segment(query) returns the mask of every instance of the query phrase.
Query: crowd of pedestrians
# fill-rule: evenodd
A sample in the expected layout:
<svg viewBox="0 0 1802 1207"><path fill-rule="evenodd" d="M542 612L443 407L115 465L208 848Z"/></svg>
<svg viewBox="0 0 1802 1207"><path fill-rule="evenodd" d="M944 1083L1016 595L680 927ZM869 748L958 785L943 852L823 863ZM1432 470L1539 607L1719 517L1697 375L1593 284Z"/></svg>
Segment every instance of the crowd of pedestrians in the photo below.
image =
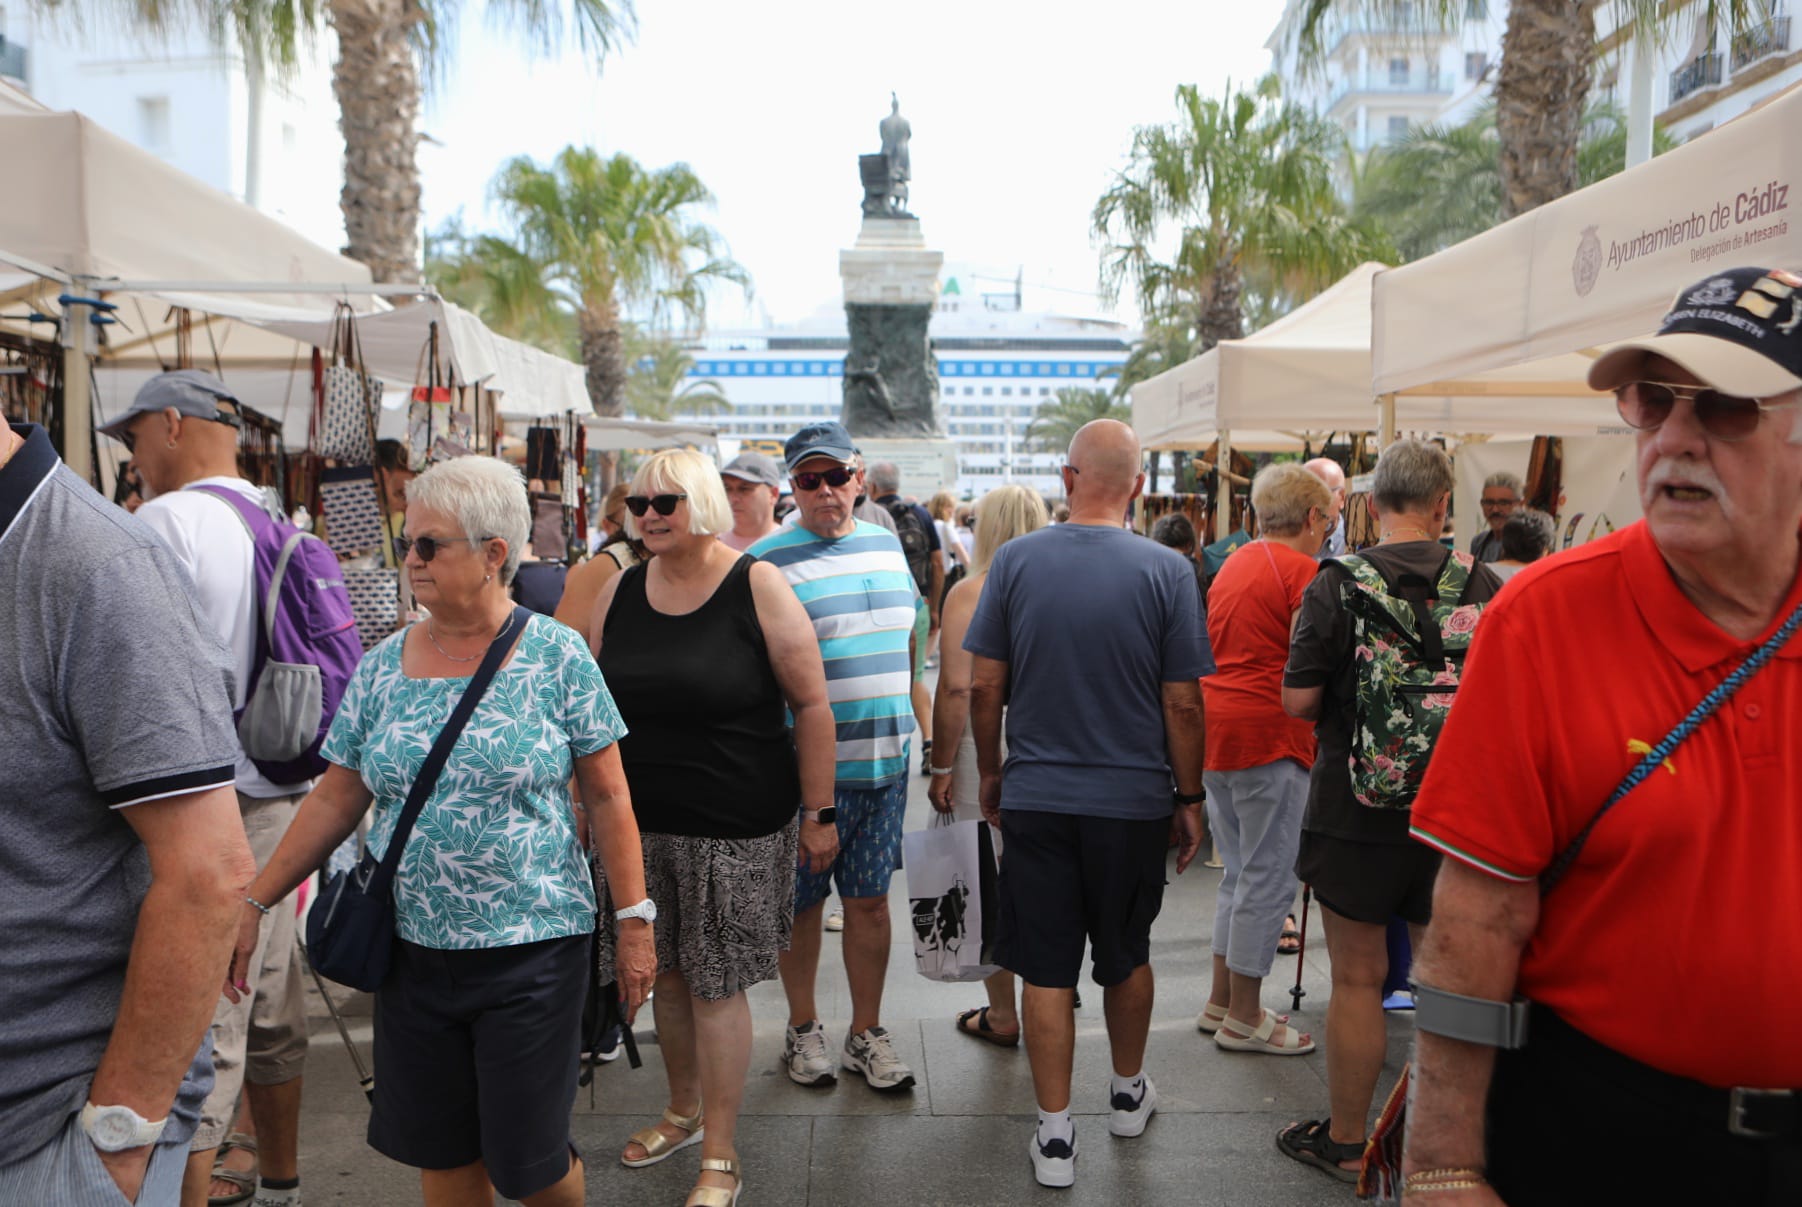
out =
<svg viewBox="0 0 1802 1207"><path fill-rule="evenodd" d="M318 773L264 757L256 716L274 634L259 622L260 494L237 473L238 403L218 380L188 370L155 377L106 432L132 451L145 498L132 518L61 467L42 429L0 428L0 814L0 1019L0 1203L300 1204L298 1136L304 1043L292 893L361 825L373 856L396 846L393 963L376 996L372 1148L418 1170L427 1205L583 1203L585 1168L569 1133L592 981L632 1016L651 1000L669 1099L617 1154L632 1169L700 1149L690 1207L735 1207L748 1182L735 1134L754 1053L747 989L779 979L787 1008L780 1067L795 1084L906 1094L917 1080L883 1021L890 901L916 744L935 812L994 829L996 928L985 1000L946 1021L970 1040L1026 1051L1037 1115L1025 1148L1039 1184L1072 1186L1081 1152L1073 1108L1092 1092L1114 1138L1141 1137L1160 1105L1145 1055L1155 998L1151 935L1168 883L1212 843L1224 866L1214 901L1211 983L1196 1026L1226 1053L1324 1058L1328 1109L1276 1133L1279 1151L1333 1178L1384 1184L1421 1203L1794 1202L1802 1195L1802 1050L1791 1027L1748 1021L1747 1005L1802 996L1801 751L1789 737L1802 702L1802 278L1743 268L1686 290L1655 338L1609 351L1590 371L1636 432L1643 521L1567 554L1508 474L1484 483L1485 528L1469 552L1445 547L1453 466L1436 444L1399 439L1378 457L1366 499L1379 540L1348 550L1344 470L1332 462L1267 465L1250 485L1257 537L1200 578L1192 526L1139 537L1125 523L1145 482L1132 429L1101 419L1078 432L1061 469L1067 515L1020 486L921 506L836 423L808 424L774 457L657 453L605 502L606 537L550 617L517 606L509 594L532 524L518 471L485 456L443 461L404 483L403 564L421 616L369 650L330 694ZM1333 988L1318 1037L1261 1001L1305 883L1321 906ZM1412 932L1418 1039L1407 1123L1368 1130L1389 1040L1383 1010L1394 928ZM1105 1087L1073 1085L1077 991L1084 963L1103 1000L1111 1074ZM842 904L848 1016L826 1016L816 990L829 897ZM1610 1159L1600 1138L1657 1138L1668 1160ZM459 699L475 708L441 766L428 756ZM925 700L922 670L937 640L938 697Z"/></svg>

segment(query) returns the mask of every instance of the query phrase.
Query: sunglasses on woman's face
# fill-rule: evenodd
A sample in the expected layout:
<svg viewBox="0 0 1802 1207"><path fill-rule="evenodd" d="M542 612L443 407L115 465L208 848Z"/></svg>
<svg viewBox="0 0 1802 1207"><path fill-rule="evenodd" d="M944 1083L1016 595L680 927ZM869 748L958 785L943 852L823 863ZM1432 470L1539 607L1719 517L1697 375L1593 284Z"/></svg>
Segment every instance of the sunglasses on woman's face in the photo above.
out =
<svg viewBox="0 0 1802 1207"><path fill-rule="evenodd" d="M796 490L802 492L811 492L819 489L822 483L834 488L842 487L853 478L853 471L843 467L836 467L829 470L818 472L811 471L791 474L791 481Z"/></svg>
<svg viewBox="0 0 1802 1207"><path fill-rule="evenodd" d="M429 536L422 536L415 538L403 538L400 542L400 551L403 561L409 552L417 552L421 562L429 564L444 546L450 544L468 544L472 546L478 546L494 537L476 538L436 538Z"/></svg>
<svg viewBox="0 0 1802 1207"><path fill-rule="evenodd" d="M673 513L678 502L687 498L686 494L672 494L651 496L627 496L624 501L626 506L633 516L642 518L648 510L654 510L660 516L668 517Z"/></svg>
<svg viewBox="0 0 1802 1207"><path fill-rule="evenodd" d="M1755 432L1765 411L1794 407L1798 403L1767 404L1756 398L1730 395L1708 388L1649 381L1628 382L1614 389L1618 412L1626 423L1638 430L1655 430L1668 420L1678 396L1691 398L1697 421L1710 436L1728 442L1744 440Z"/></svg>

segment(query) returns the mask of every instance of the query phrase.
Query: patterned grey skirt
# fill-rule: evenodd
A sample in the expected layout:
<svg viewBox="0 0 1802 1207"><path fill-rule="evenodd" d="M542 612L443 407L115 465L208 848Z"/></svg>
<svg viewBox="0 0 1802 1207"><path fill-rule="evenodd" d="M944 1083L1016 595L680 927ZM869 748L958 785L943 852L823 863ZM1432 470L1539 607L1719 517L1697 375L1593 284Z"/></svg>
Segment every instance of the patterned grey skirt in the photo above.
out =
<svg viewBox="0 0 1802 1207"><path fill-rule="evenodd" d="M778 953L789 946L793 925L798 819L772 835L751 839L717 839L653 833L641 833L647 892L659 910L654 926L660 973L679 972L696 998L721 1001L776 976ZM599 928L599 959L602 984L613 980L615 928L610 925ZM615 906L597 858L595 868L601 919L611 919Z"/></svg>

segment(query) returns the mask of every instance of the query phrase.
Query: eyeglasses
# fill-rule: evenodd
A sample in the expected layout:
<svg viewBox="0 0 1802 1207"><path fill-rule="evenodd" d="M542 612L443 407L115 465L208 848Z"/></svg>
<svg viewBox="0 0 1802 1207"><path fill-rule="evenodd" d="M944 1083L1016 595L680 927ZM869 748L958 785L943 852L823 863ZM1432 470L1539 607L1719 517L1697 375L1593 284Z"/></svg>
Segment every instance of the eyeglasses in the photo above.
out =
<svg viewBox="0 0 1802 1207"><path fill-rule="evenodd" d="M634 517L643 517L648 510L654 509L658 515L668 517L673 513L678 502L689 497L685 494L660 494L653 497L637 496L627 496L624 501L627 508Z"/></svg>
<svg viewBox="0 0 1802 1207"><path fill-rule="evenodd" d="M803 492L811 492L819 489L822 483L837 489L847 484L853 478L853 471L843 467L836 467L830 470L815 472L803 472L791 474L791 481L796 491Z"/></svg>
<svg viewBox="0 0 1802 1207"><path fill-rule="evenodd" d="M1075 474L1080 474L1080 469L1072 464L1066 463L1061 466L1061 468Z"/></svg>
<svg viewBox="0 0 1802 1207"><path fill-rule="evenodd" d="M448 544L461 543L478 546L496 537L472 538L436 538L428 536L422 536L415 538L402 538L399 542L399 549L403 561L410 552L417 552L421 562L430 564L442 547Z"/></svg>
<svg viewBox="0 0 1802 1207"><path fill-rule="evenodd" d="M1515 498L1507 499L1481 499L1480 504L1483 509L1511 508L1517 506L1520 500Z"/></svg>
<svg viewBox="0 0 1802 1207"><path fill-rule="evenodd" d="M1678 396L1691 398L1697 421L1710 436L1729 443L1743 440L1755 433L1764 412L1795 407L1799 402L1769 404L1755 398L1729 395L1710 388L1650 381L1628 382L1615 390L1617 409L1622 419L1633 428L1645 431L1657 430L1669 417Z"/></svg>

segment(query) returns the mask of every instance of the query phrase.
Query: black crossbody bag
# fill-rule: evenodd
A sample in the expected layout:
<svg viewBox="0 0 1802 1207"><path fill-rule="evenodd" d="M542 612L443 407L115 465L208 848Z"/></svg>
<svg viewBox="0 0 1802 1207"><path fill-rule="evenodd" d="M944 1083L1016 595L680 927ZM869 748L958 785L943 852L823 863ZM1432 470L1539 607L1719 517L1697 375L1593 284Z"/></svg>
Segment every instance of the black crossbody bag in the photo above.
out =
<svg viewBox="0 0 1802 1207"><path fill-rule="evenodd" d="M533 613L516 606L511 619L493 641L424 762L405 803L383 857L377 860L367 849L353 869L330 876L306 920L306 949L313 970L333 981L368 993L378 990L387 978L395 938L392 886L407 840L461 733L511 647Z"/></svg>

